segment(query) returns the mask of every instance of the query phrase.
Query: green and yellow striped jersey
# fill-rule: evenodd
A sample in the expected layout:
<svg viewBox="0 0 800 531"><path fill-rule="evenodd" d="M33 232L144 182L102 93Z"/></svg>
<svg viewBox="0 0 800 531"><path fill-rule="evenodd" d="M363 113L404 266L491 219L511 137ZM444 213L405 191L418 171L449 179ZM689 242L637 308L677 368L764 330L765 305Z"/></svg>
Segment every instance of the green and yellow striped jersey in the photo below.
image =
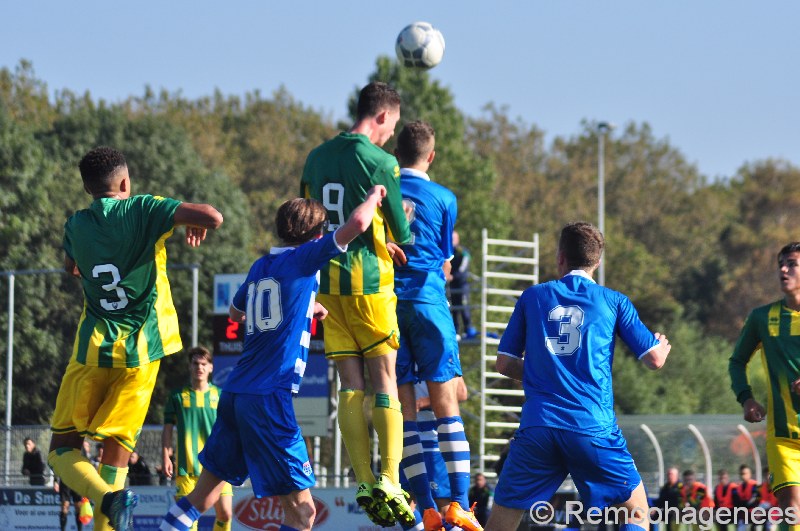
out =
<svg viewBox="0 0 800 531"><path fill-rule="evenodd" d="M181 476L190 475L199 476L202 470L202 466L198 459L199 452L203 449L205 442L210 434L217 416L217 408L221 391L219 387L209 383L209 388L204 392L194 390L188 385L172 392L166 404L164 414L164 424L174 424L177 429L177 439L175 443L176 452L177 474Z"/></svg>
<svg viewBox="0 0 800 531"><path fill-rule="evenodd" d="M791 391L791 383L800 377L800 313L787 308L782 300L754 309L746 321L729 362L729 371L732 382L732 388L741 404L753 394L747 378L746 365L756 351L760 350L768 378L767 430L768 436L781 437L796 439L800 438L800 397Z"/></svg>
<svg viewBox="0 0 800 531"><path fill-rule="evenodd" d="M172 234L174 214L180 202L172 199L141 195L122 200L107 198L96 199L88 208L77 212L66 221L63 244L66 254L76 263L81 275L84 294L84 305L73 349L73 358L79 363L89 366L117 368L130 368L144 365L182 349L177 319L166 271L166 257L165 240Z"/></svg>
<svg viewBox="0 0 800 531"><path fill-rule="evenodd" d="M364 134L342 133L312 150L306 161L301 182L301 195L321 201L328 211L330 230L334 230L346 222L352 211L366 199L367 190L376 185L384 185L388 191L369 229L349 244L348 251L331 260L321 272L320 293L336 295L364 295L393 290L394 276L392 261L386 248L387 237L399 243L409 243L411 236L408 222L404 212L399 184L400 171L396 158L371 142Z"/></svg>

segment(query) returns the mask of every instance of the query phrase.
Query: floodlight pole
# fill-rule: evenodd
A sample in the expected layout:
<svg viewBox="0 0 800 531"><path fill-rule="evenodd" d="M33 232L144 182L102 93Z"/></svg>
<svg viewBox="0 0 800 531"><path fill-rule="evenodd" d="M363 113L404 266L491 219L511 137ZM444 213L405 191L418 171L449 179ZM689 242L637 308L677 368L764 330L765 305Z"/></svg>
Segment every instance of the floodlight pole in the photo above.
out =
<svg viewBox="0 0 800 531"><path fill-rule="evenodd" d="M605 146L604 148L606 134L613 129L614 125L608 122L602 121L597 123L596 127L598 135L598 228L605 238L604 220L605 216L605 179L604 156ZM604 252L598 268L598 283L605 286L605 267L606 257Z"/></svg>
<svg viewBox="0 0 800 531"><path fill-rule="evenodd" d="M4 479L5 485L9 485L9 473L11 450L12 399L13 385L13 368L14 344L13 340L14 332L14 307L15 303L14 299L15 275L12 273L8 275L8 332L7 355L7 364L6 373L7 387L6 392L5 441Z"/></svg>

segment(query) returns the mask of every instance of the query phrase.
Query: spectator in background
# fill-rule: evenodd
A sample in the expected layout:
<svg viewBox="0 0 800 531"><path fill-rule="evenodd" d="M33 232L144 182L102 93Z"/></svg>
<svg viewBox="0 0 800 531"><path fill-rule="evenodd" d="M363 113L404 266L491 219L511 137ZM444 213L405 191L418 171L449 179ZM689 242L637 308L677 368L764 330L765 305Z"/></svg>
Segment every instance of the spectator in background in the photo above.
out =
<svg viewBox="0 0 800 531"><path fill-rule="evenodd" d="M683 482L681 490L681 505L684 507L692 507L695 509L699 509L703 507L714 507L713 498L709 495L706 487L703 483L696 481L695 471L691 470L686 470L683 474Z"/></svg>
<svg viewBox="0 0 800 531"><path fill-rule="evenodd" d="M721 469L718 473L718 482L714 490L714 501L717 510L723 508L727 509L728 514L725 521L730 521L733 507L733 492L737 486L735 483L730 482L729 474L726 469ZM727 531L729 526L728 523L723 524L717 520L717 526L720 531Z"/></svg>
<svg viewBox="0 0 800 531"><path fill-rule="evenodd" d="M34 441L30 438L24 438L25 452L23 456L23 463L21 473L29 478L30 485L41 486L45 484L45 480L44 476L45 466L42 456Z"/></svg>
<svg viewBox="0 0 800 531"><path fill-rule="evenodd" d="M53 487L56 494L59 494L61 505L59 514L60 530L65 531L67 528L67 523L70 505L71 503L74 508L74 514L75 524L77 531L82 531L83 527L83 523L80 517L81 503L88 503L76 492L72 490L59 478L55 478Z"/></svg>
<svg viewBox="0 0 800 531"><path fill-rule="evenodd" d="M770 509L775 508L779 506L778 501L772 490L771 485L770 472L768 467L764 467L762 470L762 482L759 486L759 496L760 502L759 506L767 511L767 514L771 514ZM777 527L777 521L768 521L764 526L764 531L771 531Z"/></svg>
<svg viewBox="0 0 800 531"><path fill-rule="evenodd" d="M487 484L485 476L481 473L477 473L474 477L474 483L468 493L469 504L473 507L475 517L482 526L486 525L491 508L493 496L493 492Z"/></svg>
<svg viewBox="0 0 800 531"><path fill-rule="evenodd" d="M740 466L739 471L741 481L732 492L732 501L734 507L744 507L748 509L748 513L752 516L752 510L760 505L758 484L752 477L752 469L748 466L744 464ZM736 525L739 531L746 529L747 525L744 523L740 523ZM751 523L751 529L755 530L757 526Z"/></svg>
<svg viewBox="0 0 800 531"><path fill-rule="evenodd" d="M676 531L679 527L679 521L668 511L672 508L681 509L681 495L682 485L679 480L679 470L675 467L670 467L667 472L667 480L660 489L658 497L654 502L653 506L659 510L664 521L667 531Z"/></svg>
<svg viewBox="0 0 800 531"><path fill-rule="evenodd" d="M468 250L460 244L460 238L457 231L453 231L452 240L454 253L451 263L450 291L451 311L456 330L459 334L459 315L463 326L463 338L471 339L477 336L477 330L472 326L471 319L469 301L470 282L469 271L471 256Z"/></svg>
<svg viewBox="0 0 800 531"><path fill-rule="evenodd" d="M81 452L83 456L87 459L91 459L91 445L90 440L86 439L84 439Z"/></svg>
<svg viewBox="0 0 800 531"><path fill-rule="evenodd" d="M152 479L149 467L143 458L134 450L129 457L128 469L129 483L131 486L150 485L152 484Z"/></svg>
<svg viewBox="0 0 800 531"><path fill-rule="evenodd" d="M96 469L101 463L104 451L104 445L101 441L95 444L96 455L89 458L92 465L94 465Z"/></svg>

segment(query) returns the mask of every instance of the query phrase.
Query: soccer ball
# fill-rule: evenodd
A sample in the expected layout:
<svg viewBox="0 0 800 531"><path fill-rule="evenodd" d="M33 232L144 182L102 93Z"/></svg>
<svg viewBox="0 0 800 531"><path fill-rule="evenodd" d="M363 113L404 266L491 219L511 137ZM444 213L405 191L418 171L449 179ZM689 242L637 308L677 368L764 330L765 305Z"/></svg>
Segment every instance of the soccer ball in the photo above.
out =
<svg viewBox="0 0 800 531"><path fill-rule="evenodd" d="M426 22L414 22L403 29L398 36L396 42L396 53L399 60L404 66L425 69L429 69L437 65L442 59L445 49L445 42L441 32Z"/></svg>

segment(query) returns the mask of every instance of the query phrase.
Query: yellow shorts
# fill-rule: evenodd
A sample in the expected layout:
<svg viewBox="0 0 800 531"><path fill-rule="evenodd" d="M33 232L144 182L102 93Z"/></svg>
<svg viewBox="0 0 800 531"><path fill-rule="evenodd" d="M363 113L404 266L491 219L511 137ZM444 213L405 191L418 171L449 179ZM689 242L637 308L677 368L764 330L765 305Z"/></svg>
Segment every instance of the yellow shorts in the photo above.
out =
<svg viewBox="0 0 800 531"><path fill-rule="evenodd" d="M767 437L766 450L769 469L771 474L770 483L773 491L775 492L784 487L789 486L796 486L800 485L800 440L778 437Z"/></svg>
<svg viewBox="0 0 800 531"><path fill-rule="evenodd" d="M316 300L330 312L324 321L324 336L326 356L333 359L349 356L377 357L391 353L399 348L399 332L396 311L397 298L393 292L377 293L377 294L350 296L319 294Z"/></svg>
<svg viewBox="0 0 800 531"><path fill-rule="evenodd" d="M176 476L176 487L177 489L175 497L176 501L192 492L196 485L199 476L192 475ZM232 487L230 483L224 482L224 483L220 496L233 496Z"/></svg>
<svg viewBox="0 0 800 531"><path fill-rule="evenodd" d="M130 451L134 449L146 416L160 365L160 360L135 368L103 368L83 365L71 359L68 365L60 387L51 423L52 433L57 434L75 432L99 441L112 437Z"/></svg>

